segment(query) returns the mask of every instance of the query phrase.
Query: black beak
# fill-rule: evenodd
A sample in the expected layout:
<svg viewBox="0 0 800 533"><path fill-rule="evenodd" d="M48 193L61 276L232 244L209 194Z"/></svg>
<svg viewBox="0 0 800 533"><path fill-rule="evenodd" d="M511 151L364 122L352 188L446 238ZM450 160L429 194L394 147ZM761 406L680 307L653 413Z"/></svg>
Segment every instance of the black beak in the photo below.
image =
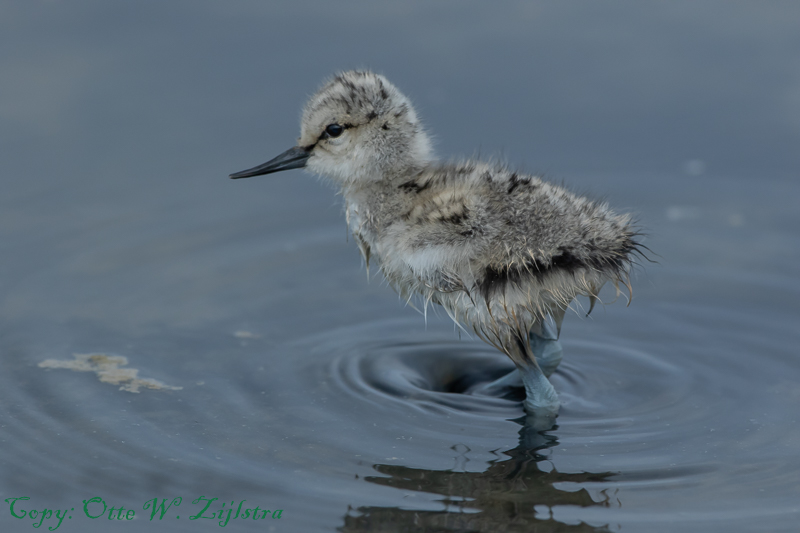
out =
<svg viewBox="0 0 800 533"><path fill-rule="evenodd" d="M276 172L286 170L304 167L311 154L306 148L299 147L295 147L288 150L271 160L263 164L250 169L235 173L230 175L230 179L236 179L252 177Z"/></svg>

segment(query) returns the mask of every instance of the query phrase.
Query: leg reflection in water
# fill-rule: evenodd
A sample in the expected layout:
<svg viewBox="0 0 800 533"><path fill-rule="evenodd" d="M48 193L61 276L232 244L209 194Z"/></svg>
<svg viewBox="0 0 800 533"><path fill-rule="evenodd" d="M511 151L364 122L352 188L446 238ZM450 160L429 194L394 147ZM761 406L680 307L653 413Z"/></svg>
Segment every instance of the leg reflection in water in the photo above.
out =
<svg viewBox="0 0 800 533"><path fill-rule="evenodd" d="M383 531L448 532L479 531L497 531L527 533L534 531L555 531L567 533L593 533L610 531L607 526L596 527L584 523L566 524L555 520L551 512L554 506L607 507L620 504L616 498L601 491L603 497L598 500L594 499L585 487L575 491L562 490L557 485L566 482L583 484L608 482L616 474L612 472L592 473L563 473L553 469L540 468L539 463L550 459L541 452L558 444L557 438L524 423L523 417L519 444L516 448L503 452L507 459L492 461L485 472L474 472L443 470L430 470L383 464L373 466L380 476L366 477L367 482L402 490L441 495L446 510L436 511L391 507L358 507L344 516L344 525L338 530L346 533ZM548 511L541 512L544 505Z"/></svg>

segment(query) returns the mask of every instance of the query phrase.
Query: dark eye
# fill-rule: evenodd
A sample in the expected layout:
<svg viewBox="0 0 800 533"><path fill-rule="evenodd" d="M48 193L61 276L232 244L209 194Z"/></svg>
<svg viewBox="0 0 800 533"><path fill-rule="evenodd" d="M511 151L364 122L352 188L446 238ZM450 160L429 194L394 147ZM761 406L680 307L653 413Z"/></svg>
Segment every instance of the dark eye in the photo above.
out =
<svg viewBox="0 0 800 533"><path fill-rule="evenodd" d="M326 127L325 132L329 138L335 138L341 135L345 129L342 125L336 124L331 124Z"/></svg>

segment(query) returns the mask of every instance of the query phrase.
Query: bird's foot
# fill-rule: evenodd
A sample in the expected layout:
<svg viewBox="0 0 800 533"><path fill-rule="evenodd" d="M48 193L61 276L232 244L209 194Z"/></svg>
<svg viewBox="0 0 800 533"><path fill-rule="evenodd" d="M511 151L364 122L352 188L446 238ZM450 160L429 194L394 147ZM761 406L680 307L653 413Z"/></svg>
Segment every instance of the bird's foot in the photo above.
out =
<svg viewBox="0 0 800 533"><path fill-rule="evenodd" d="M555 371L562 359L563 354L563 350L557 339L558 334L555 328L547 321L543 321L537 325L530 331L529 336L531 349L536 358L537 363L546 377L550 377Z"/></svg>

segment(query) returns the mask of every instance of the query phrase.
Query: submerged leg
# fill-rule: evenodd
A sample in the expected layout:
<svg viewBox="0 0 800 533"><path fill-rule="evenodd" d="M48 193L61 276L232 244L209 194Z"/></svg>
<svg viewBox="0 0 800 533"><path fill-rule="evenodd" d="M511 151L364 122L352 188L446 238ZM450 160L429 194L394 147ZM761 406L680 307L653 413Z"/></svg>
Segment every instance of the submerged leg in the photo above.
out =
<svg viewBox="0 0 800 533"><path fill-rule="evenodd" d="M515 364L517 370L509 373L491 382L477 386L470 393L493 396L501 396L505 389L522 385L525 389L526 397L523 404L529 416L542 417L546 425L554 420L560 405L557 393L548 378L555 370L562 358L561 346L556 339L557 331L547 322L534 324L530 332L509 332L503 345L506 353Z"/></svg>
<svg viewBox="0 0 800 533"><path fill-rule="evenodd" d="M507 353L516 366L526 392L526 398L523 403L525 409L529 415L542 416L553 419L557 414L560 404L557 393L538 363L531 349L528 331L512 331L510 342L505 343Z"/></svg>
<svg viewBox="0 0 800 533"><path fill-rule="evenodd" d="M543 372L534 361L533 364L516 364L526 393L526 398L523 403L525 409L529 414L553 416L557 414L560 404L556 391Z"/></svg>
<svg viewBox="0 0 800 533"><path fill-rule="evenodd" d="M470 394L482 395L498 397L503 395L509 388L524 387L526 395L523 405L527 413L535 418L542 418L545 429L551 427L560 405L557 393L541 368L534 362L527 362L519 363L515 361L517 369L510 372L491 382L479 385L470 390Z"/></svg>
<svg viewBox="0 0 800 533"><path fill-rule="evenodd" d="M508 389L518 388L523 386L520 374L515 368L506 374L490 382L479 384L470 391L471 394L475 394L488 396L499 397L506 393Z"/></svg>
<svg viewBox="0 0 800 533"><path fill-rule="evenodd" d="M555 371L562 359L563 354L563 350L558 340L558 332L548 321L544 320L535 324L532 328L529 334L530 345L533 353L540 368L546 377L550 377Z"/></svg>

